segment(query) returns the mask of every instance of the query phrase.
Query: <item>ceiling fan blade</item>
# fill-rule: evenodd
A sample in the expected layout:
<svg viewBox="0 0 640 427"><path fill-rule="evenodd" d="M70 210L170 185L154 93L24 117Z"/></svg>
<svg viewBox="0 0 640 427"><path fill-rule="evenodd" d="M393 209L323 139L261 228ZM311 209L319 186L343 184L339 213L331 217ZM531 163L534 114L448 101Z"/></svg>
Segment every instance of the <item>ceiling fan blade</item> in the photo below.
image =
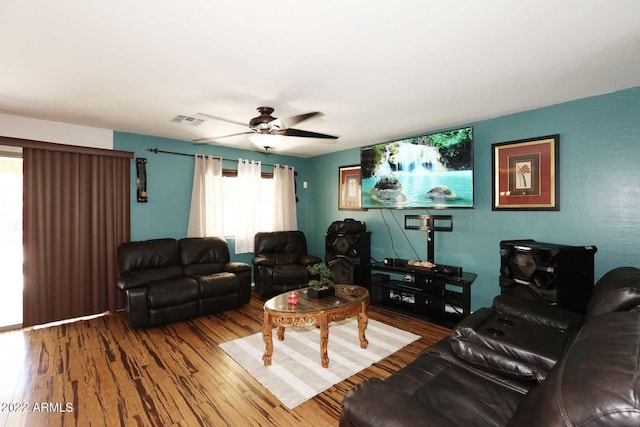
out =
<svg viewBox="0 0 640 427"><path fill-rule="evenodd" d="M217 137L200 138L192 140L192 142L199 142L214 141L219 139L231 137L241 135L252 134L255 132L251 131L245 131L247 132L243 132L225 135Z"/></svg>
<svg viewBox="0 0 640 427"><path fill-rule="evenodd" d="M246 123L239 122L224 118L204 113L197 113L197 115L209 118L210 119L218 120L234 124L245 127L248 127L248 124Z"/></svg>
<svg viewBox="0 0 640 427"><path fill-rule="evenodd" d="M331 135L302 130L292 128L288 128L281 131L276 132L279 134L287 136L304 137L314 138L331 139L338 139L339 137Z"/></svg>
<svg viewBox="0 0 640 427"><path fill-rule="evenodd" d="M324 114L320 112L311 112L302 114L282 119L282 121L287 128L295 125L303 121L313 118L319 118L324 116Z"/></svg>

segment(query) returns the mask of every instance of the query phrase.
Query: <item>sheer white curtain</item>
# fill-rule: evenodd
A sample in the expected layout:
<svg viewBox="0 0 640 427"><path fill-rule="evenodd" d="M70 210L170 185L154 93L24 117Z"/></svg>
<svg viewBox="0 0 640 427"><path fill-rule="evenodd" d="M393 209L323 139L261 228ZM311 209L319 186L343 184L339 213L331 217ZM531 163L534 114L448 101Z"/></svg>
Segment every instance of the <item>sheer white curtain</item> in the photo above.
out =
<svg viewBox="0 0 640 427"><path fill-rule="evenodd" d="M261 162L239 159L238 164L238 188L239 194L238 201L237 222L238 226L236 231L235 250L235 254L253 252L254 248L254 236L259 230L261 211Z"/></svg>
<svg viewBox="0 0 640 427"><path fill-rule="evenodd" d="M274 178L274 231L282 231L297 230L297 215L296 206L295 183L295 168L286 165L282 167L276 164L274 167L273 180Z"/></svg>
<svg viewBox="0 0 640 427"><path fill-rule="evenodd" d="M220 158L202 155L196 155L195 159L194 176L187 236L191 237L224 236L224 214L222 168L222 159Z"/></svg>

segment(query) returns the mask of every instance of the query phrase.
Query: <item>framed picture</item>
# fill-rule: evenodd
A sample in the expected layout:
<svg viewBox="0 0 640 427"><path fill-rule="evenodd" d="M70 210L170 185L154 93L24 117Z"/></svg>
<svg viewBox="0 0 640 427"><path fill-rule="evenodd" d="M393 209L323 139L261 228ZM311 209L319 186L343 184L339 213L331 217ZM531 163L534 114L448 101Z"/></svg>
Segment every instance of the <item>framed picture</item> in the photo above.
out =
<svg viewBox="0 0 640 427"><path fill-rule="evenodd" d="M147 185L147 179L146 170L147 158L136 158L136 176L137 198L137 202L141 202L145 203L148 202Z"/></svg>
<svg viewBox="0 0 640 427"><path fill-rule="evenodd" d="M361 169L360 165L352 165L348 166L339 166L339 193L338 208L341 210L362 210L361 203L361 192L362 188L361 183Z"/></svg>
<svg viewBox="0 0 640 427"><path fill-rule="evenodd" d="M559 210L559 135L549 135L535 138L492 144L492 161L493 169L492 192L492 210L546 210L555 211Z"/></svg>

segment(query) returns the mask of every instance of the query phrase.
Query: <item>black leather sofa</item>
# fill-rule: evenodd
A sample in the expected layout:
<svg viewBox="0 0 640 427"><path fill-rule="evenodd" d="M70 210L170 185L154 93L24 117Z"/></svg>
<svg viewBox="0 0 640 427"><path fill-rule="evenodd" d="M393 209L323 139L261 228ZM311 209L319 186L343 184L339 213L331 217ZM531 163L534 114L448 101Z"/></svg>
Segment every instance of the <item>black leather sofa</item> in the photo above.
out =
<svg viewBox="0 0 640 427"><path fill-rule="evenodd" d="M254 257L252 261L254 266L254 279L257 292L263 298L308 286L310 275L307 266L322 262L321 258L308 254L305 235L300 231L279 231L277 232L257 232L254 239Z"/></svg>
<svg viewBox="0 0 640 427"><path fill-rule="evenodd" d="M496 297L491 308L480 309L453 328L450 337L425 350L416 360L384 380L377 378L368 379L348 391L343 400L340 426L511 426L515 427L552 426L640 426L640 268L623 267L612 270L599 280L587 304L584 316L523 294L506 294Z"/></svg>
<svg viewBox="0 0 640 427"><path fill-rule="evenodd" d="M188 238L178 240L168 238L122 243L117 251L120 276L116 285L125 293L126 307L132 326L136 328L178 321L200 315L208 314L234 308L249 303L251 295L251 268L247 263L231 262L228 245L224 239L216 237Z"/></svg>

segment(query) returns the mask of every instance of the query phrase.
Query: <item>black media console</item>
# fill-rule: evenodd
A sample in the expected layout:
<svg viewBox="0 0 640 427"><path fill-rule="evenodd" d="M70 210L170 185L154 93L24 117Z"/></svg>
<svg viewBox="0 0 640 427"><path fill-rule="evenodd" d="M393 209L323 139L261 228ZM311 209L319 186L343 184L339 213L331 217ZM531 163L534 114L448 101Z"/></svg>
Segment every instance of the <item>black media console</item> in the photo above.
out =
<svg viewBox="0 0 640 427"><path fill-rule="evenodd" d="M382 263L373 263L368 266L370 273L364 276L371 278L367 286L370 290L372 305L392 307L427 319L446 326L452 326L471 313L471 285L477 277L476 273L464 272L460 275L448 275L431 272L427 269L409 265L405 262L396 262L393 266ZM389 274L371 273L371 271L385 272L403 276L402 280L393 280Z"/></svg>

